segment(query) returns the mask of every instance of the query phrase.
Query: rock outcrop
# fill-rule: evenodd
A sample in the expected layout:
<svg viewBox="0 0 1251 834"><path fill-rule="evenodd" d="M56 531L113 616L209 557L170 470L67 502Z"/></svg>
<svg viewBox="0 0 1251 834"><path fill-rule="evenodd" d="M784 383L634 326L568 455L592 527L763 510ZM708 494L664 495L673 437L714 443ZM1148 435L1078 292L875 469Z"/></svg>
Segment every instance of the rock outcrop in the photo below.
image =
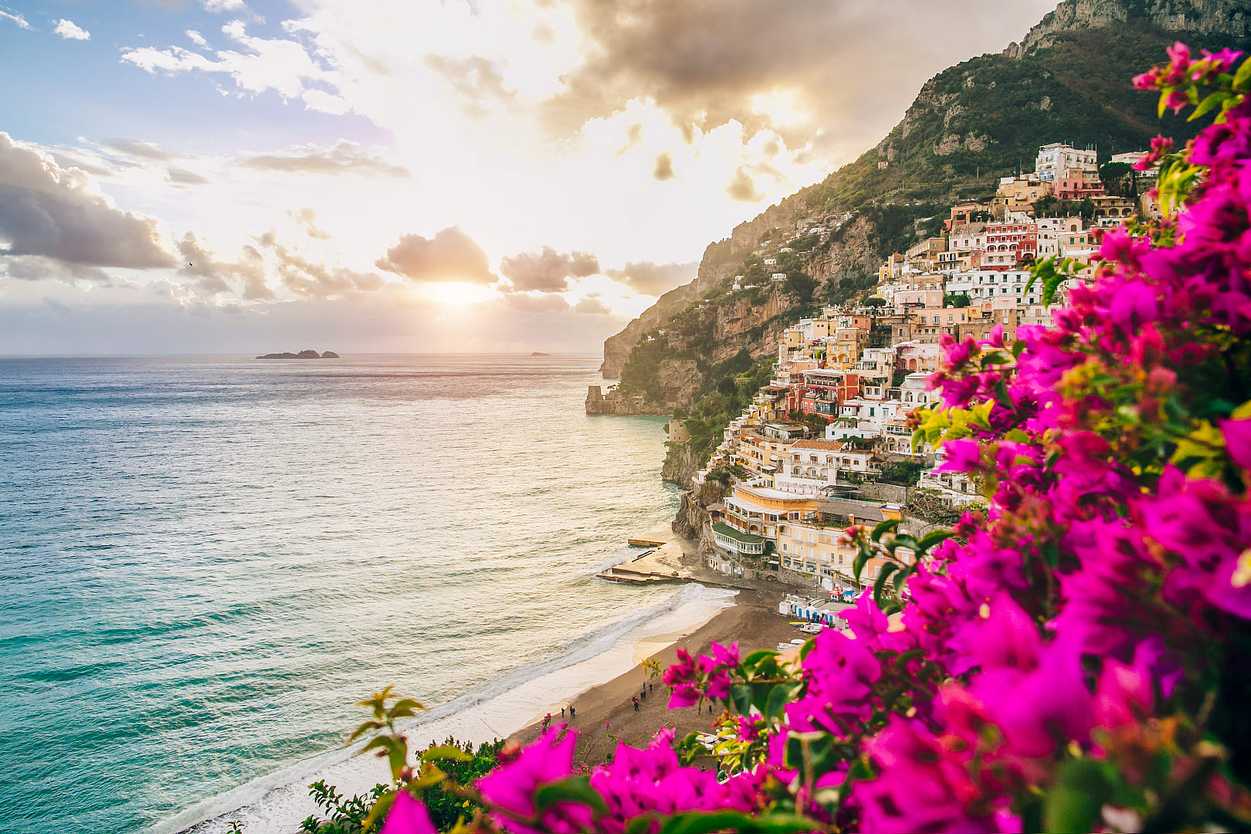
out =
<svg viewBox="0 0 1251 834"><path fill-rule="evenodd" d="M600 385L590 385L584 405L585 413L591 416L609 415L614 416L662 416L670 412L665 407L651 402L644 396L625 393L616 388L611 388L605 393Z"/></svg>
<svg viewBox="0 0 1251 834"><path fill-rule="evenodd" d="M688 490L682 494L679 509L672 525L674 532L688 539L697 539L708 529L709 515L707 508L723 499L726 493L726 487L718 481L706 481L698 490Z"/></svg>
<svg viewBox="0 0 1251 834"><path fill-rule="evenodd" d="M660 296L656 302L639 316L631 321L623 330L607 339L604 344L604 357L600 369L601 375L607 379L618 379L626 360L645 333L655 328L672 315L687 306L688 302L698 294L695 282L671 290Z"/></svg>
<svg viewBox="0 0 1251 834"><path fill-rule="evenodd" d="M257 356L256 359L336 359L341 358L338 354L332 351L326 351L323 353L310 349L306 349L296 353L289 352L271 353Z"/></svg>
<svg viewBox="0 0 1251 834"><path fill-rule="evenodd" d="M690 489L695 472L702 466L702 456L697 453L688 442L677 442L670 440L666 445L666 455L662 466L661 475L663 481L673 483L686 489Z"/></svg>
<svg viewBox="0 0 1251 834"><path fill-rule="evenodd" d="M1251 34L1251 9L1244 0L1064 0L1028 32L1021 42L1011 44L1003 53L1012 58L1019 58L1055 44L1058 35L1084 30L1115 27L1134 20L1147 23L1168 32L1184 32L1244 38Z"/></svg>

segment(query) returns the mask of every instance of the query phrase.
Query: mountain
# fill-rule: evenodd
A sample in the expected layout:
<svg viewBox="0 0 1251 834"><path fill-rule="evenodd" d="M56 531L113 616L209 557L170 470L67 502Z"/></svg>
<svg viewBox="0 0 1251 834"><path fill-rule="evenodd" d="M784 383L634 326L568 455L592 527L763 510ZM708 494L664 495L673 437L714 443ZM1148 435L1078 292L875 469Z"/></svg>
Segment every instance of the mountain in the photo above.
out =
<svg viewBox="0 0 1251 834"><path fill-rule="evenodd" d="M1056 140L1097 147L1102 161L1113 153L1144 148L1156 132L1186 138L1194 129L1178 119L1156 117L1154 96L1130 90L1130 77L1163 59L1163 47L1181 38L1195 47L1251 46L1251 11L1244 0L1064 0L1021 39L998 54L982 55L947 68L926 82L901 120L880 143L821 182L791 195L706 248L694 281L671 292L605 343L603 375L621 379L600 410L612 414L615 396L633 409L685 417L692 436L683 456L698 464L732 415L742 408L766 373L780 330L821 303L841 303L876 284L876 268L888 255L938 231L950 205L961 198L990 197L1000 176L1031 169L1039 146ZM767 267L755 251L770 240L793 249ZM743 290L732 290L733 276L742 276ZM786 273L786 281L772 282L775 272Z"/></svg>

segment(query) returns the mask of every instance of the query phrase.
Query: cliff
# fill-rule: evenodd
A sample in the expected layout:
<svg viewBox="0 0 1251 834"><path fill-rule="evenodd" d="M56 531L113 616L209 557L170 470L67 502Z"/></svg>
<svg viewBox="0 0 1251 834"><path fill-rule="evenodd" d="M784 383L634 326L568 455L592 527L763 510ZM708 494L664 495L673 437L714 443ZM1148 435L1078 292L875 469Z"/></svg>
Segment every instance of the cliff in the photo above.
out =
<svg viewBox="0 0 1251 834"><path fill-rule="evenodd" d="M766 365L781 329L823 304L839 304L862 294L876 283L876 267L885 257L937 232L951 202L992 194L998 177L1032 165L1039 145L1058 140L1097 147L1101 155L1142 148L1161 127L1155 113L1155 97L1130 91L1129 77L1162 59L1164 47L1180 36L1196 47L1247 46L1248 26L1246 0L1065 0L1005 53L979 56L944 70L926 82L900 121L878 145L820 182L777 203L706 248L695 281L670 293L605 344L604 371L621 375L618 398L681 414L692 429L688 451L669 444L667 470L678 482L693 460L704 459L726 422L767 375ZM1166 119L1163 130L1183 140L1194 126ZM766 269L761 253L773 255L783 246L794 251ZM774 271L786 272L785 283L770 282ZM824 229L816 238L804 230Z"/></svg>
<svg viewBox="0 0 1251 834"><path fill-rule="evenodd" d="M670 316L682 309L697 293L695 286L696 281L669 291L659 297L656 302L639 316L631 321L623 330L607 339L604 344L604 357L600 369L601 375L607 379L615 379L619 377L629 354L647 331L653 329Z"/></svg>
<svg viewBox="0 0 1251 834"><path fill-rule="evenodd" d="M1132 22L1145 23L1166 32L1181 32L1244 38L1251 34L1251 12L1244 0L1064 0L1029 31L1020 43L1010 44L1003 54L1014 59L1055 45L1060 35L1084 30L1107 29ZM1115 37L1115 33L1107 32L1108 37Z"/></svg>
<svg viewBox="0 0 1251 834"><path fill-rule="evenodd" d="M722 500L726 493L726 487L717 481L707 481L697 490L688 490L682 494L680 506L672 526L673 531L688 539L697 539L706 528L709 517L707 507Z"/></svg>

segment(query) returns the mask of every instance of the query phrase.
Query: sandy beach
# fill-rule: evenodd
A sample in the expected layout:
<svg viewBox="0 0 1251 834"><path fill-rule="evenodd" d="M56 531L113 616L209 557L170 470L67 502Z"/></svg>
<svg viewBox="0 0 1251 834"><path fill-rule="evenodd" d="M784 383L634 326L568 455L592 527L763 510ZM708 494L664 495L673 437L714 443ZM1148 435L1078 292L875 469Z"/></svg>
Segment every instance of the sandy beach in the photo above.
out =
<svg viewBox="0 0 1251 834"><path fill-rule="evenodd" d="M663 726L673 726L680 736L709 726L712 716L706 711L701 714L695 709L667 710L667 689L657 679L636 713L630 699L640 693L647 675L641 663L649 657L657 658L663 668L675 662L677 648L684 648L693 653L706 653L711 642L738 643L743 654L762 648L774 648L777 644L803 635L784 618L777 614L777 604L783 593L745 590L739 593L734 605L719 613L698 630L665 645L665 635L658 635L639 643L636 652L637 666L605 684L588 689L571 701L577 713L571 724L579 733L576 757L580 764L590 765L608 760L619 741L642 746ZM535 723L514 734L512 738L525 742L534 739L541 731L541 724ZM558 710L553 715L553 723L562 720Z"/></svg>

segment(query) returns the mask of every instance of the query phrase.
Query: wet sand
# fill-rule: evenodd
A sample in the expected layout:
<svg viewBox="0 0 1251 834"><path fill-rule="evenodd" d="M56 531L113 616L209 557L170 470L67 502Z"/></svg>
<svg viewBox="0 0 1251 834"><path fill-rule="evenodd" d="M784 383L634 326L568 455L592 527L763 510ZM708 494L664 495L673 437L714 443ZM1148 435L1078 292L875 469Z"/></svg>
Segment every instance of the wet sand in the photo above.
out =
<svg viewBox="0 0 1251 834"><path fill-rule="evenodd" d="M668 691L658 678L651 679L652 687L636 713L633 709L630 697L639 695L648 676L641 663L648 657L657 658L662 669L675 662L677 647L685 648L693 654L706 653L711 642L730 643L738 641L742 655L803 636L785 617L778 615L776 608L783 592L740 591L733 606L721 612L694 633L667 644L664 635L639 643L638 664L632 670L606 683L586 691L572 701L577 716L570 723L579 733L576 759L579 764L590 765L609 760L618 742L644 746L661 727L673 726L680 737L692 731L706 729L714 719L706 705L702 714L694 708L667 710ZM537 722L516 733L512 738L525 742L534 739L542 729ZM553 723L559 723L562 717L558 711L553 714Z"/></svg>

